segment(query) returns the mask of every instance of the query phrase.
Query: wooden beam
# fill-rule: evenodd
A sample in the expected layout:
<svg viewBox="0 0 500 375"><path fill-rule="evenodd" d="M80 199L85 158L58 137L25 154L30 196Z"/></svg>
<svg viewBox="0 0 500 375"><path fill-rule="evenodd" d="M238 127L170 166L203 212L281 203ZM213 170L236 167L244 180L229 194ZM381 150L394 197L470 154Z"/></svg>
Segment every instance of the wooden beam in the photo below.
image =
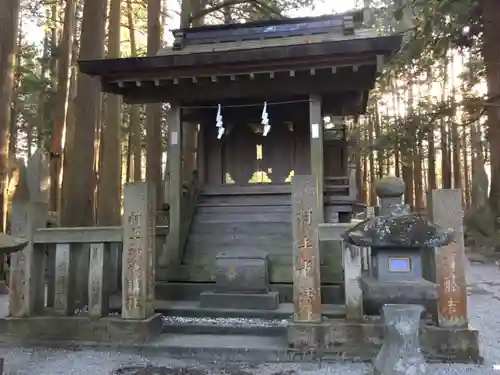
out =
<svg viewBox="0 0 500 375"><path fill-rule="evenodd" d="M170 219L169 222L169 231L167 239L167 246L169 265L179 264L182 250L181 247L181 215L182 181L182 137L181 114L181 109L178 102L171 102L171 107L169 113L168 129L169 133L169 152L167 160L169 167L169 192L169 201L170 205L169 212Z"/></svg>
<svg viewBox="0 0 500 375"><path fill-rule="evenodd" d="M361 69L356 73L352 72L343 74L333 75L329 72L318 72L312 76L307 73L291 77L276 76L272 79L255 76L253 80L249 79L243 80L219 79L218 83L199 81L195 86L192 82L175 85L164 85L160 87L142 85L141 89L130 87L121 88L115 83L104 83L103 87L105 91L123 95L126 103L146 103L163 102L172 100L183 101L219 101L225 99L248 98L278 98L284 95L308 95L313 92L323 95L349 91L367 91L373 88L376 74L375 67L369 69Z"/></svg>
<svg viewBox="0 0 500 375"><path fill-rule="evenodd" d="M324 218L324 210L323 206L324 194L324 178L323 131L322 104L321 95L315 94L310 96L309 109L310 137L310 149L311 171L317 182L317 206L319 218L319 222L323 222Z"/></svg>
<svg viewBox="0 0 500 375"><path fill-rule="evenodd" d="M318 225L319 241L343 241L342 235L349 229L354 225L350 223L334 223L336 224L328 223L321 223Z"/></svg>
<svg viewBox="0 0 500 375"><path fill-rule="evenodd" d="M251 65L244 69L233 69L230 67L221 67L219 71L207 70L202 70L194 72L185 70L181 70L175 73L163 72L138 72L135 74L126 76L106 77L101 81L106 83L121 82L124 87L129 83L139 81L146 84L158 80L163 83L168 83L174 81L178 84L191 83L194 76L199 81L213 82L222 81L226 81L231 77L242 78L247 79L251 74L257 77L268 77L269 75L286 76L292 76L310 73L311 69L319 72L330 71L340 71L344 73L352 73L354 67L361 69L376 70L376 59L372 57L369 61L361 60L354 60L350 59L338 61L327 61L316 64L304 64L288 66L278 65L265 68Z"/></svg>
<svg viewBox="0 0 500 375"><path fill-rule="evenodd" d="M107 243L122 242L123 238L123 234L122 227L118 226L114 226L110 227L74 227L52 228L45 228L39 229L35 232L33 241L37 244L55 244L86 243Z"/></svg>

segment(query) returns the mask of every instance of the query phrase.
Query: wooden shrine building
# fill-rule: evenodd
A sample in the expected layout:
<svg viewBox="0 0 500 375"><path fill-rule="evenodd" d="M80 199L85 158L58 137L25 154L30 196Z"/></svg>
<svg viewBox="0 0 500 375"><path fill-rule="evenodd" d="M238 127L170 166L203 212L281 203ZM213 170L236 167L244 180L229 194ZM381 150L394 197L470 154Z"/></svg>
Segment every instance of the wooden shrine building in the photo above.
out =
<svg viewBox="0 0 500 375"><path fill-rule="evenodd" d="M294 175L313 174L319 182L318 201L323 208L324 222L349 221L352 213L359 206L356 181L350 169L346 131L339 118L364 113L368 95L384 65L401 46L402 35L378 36L375 31L363 28L363 11L346 14L174 30L174 46L159 51L156 56L78 62L82 73L100 78L104 92L122 95L127 103L169 103L168 124L168 168L166 201L169 205L169 229L166 251L161 257L156 280L174 283L196 283L207 286L213 279L216 255L222 252L245 252L257 249L266 251L270 259L269 279L282 294L282 300L291 300L292 267L291 179ZM343 281L340 254L322 248L321 277L323 285L337 285Z"/></svg>

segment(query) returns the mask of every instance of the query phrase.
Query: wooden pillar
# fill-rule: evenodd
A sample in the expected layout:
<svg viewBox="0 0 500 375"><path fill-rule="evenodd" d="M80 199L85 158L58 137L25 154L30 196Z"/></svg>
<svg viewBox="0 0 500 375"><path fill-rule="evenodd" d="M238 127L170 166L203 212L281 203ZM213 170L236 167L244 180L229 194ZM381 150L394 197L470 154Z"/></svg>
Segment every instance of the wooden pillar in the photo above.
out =
<svg viewBox="0 0 500 375"><path fill-rule="evenodd" d="M323 202L324 170L323 160L324 156L323 147L323 127L322 106L321 97L317 95L311 95L309 105L310 137L310 149L311 171L312 175L315 177L317 185L317 200L316 204L318 208L318 218L319 222L323 222L324 218Z"/></svg>
<svg viewBox="0 0 500 375"><path fill-rule="evenodd" d="M318 234L319 214L317 203L317 197L318 191L316 177L309 175L295 175L292 181L292 212L293 234L293 282L294 304L294 322L321 322L322 318L321 289L320 284L320 263Z"/></svg>
<svg viewBox="0 0 500 375"><path fill-rule="evenodd" d="M112 279L115 275L114 271L109 278L106 271L111 267L114 262L111 261L111 243L95 243L90 245L90 263L88 279L89 301L89 315L93 317L103 317L108 315L109 311L109 301L111 288L116 286Z"/></svg>
<svg viewBox="0 0 500 375"><path fill-rule="evenodd" d="M182 169L183 181L186 183L191 183L193 176L193 172L196 168L196 153L197 131L197 125L193 122L182 122L182 140L183 138L182 145Z"/></svg>
<svg viewBox="0 0 500 375"><path fill-rule="evenodd" d="M170 206L169 211L169 231L167 239L168 263L174 265L179 264L181 260L181 212L182 190L182 144L181 109L178 103L171 103L168 126L169 134L168 161L169 171L169 202Z"/></svg>
<svg viewBox="0 0 500 375"><path fill-rule="evenodd" d="M206 171L205 148L205 139L206 129L203 123L201 123L197 135L198 136L197 143L197 156L196 160L197 164L199 184L204 184L206 180Z"/></svg>
<svg viewBox="0 0 500 375"><path fill-rule="evenodd" d="M74 315L76 304L76 297L75 292L77 276L77 272L82 272L81 269L77 268L80 247L74 244L56 244L54 252L54 270L55 286L53 295L53 306L55 310L64 315ZM50 299L52 296L48 296Z"/></svg>
<svg viewBox="0 0 500 375"><path fill-rule="evenodd" d="M33 242L34 235L37 229L44 227L47 219L48 207L48 203L44 202L35 203L33 202L18 202L14 201L12 207L12 216L11 231L12 235L28 239L30 242L24 250L11 254L10 272L9 315L13 317L23 317L34 316L41 313L44 306L44 287L45 283L44 276L44 261L45 257L43 245L35 245Z"/></svg>
<svg viewBox="0 0 500 375"><path fill-rule="evenodd" d="M156 217L156 190L153 183L143 182L125 184L124 191L123 240L122 277L122 319L147 319L154 314L153 304L154 300L155 270L155 239Z"/></svg>
<svg viewBox="0 0 500 375"><path fill-rule="evenodd" d="M348 229L352 227L352 223L323 223L318 226L319 236L320 242L336 241L340 242L342 250L342 254L344 274L344 287L345 297L346 319L358 321L363 319L364 314L363 307L363 295L359 280L362 275L362 261L364 249L359 247L348 244L343 240L342 236Z"/></svg>
<svg viewBox="0 0 500 375"><path fill-rule="evenodd" d="M439 325L443 327L464 328L468 328L467 305L467 287L465 273L465 265L466 261L465 254L463 222L462 194L460 189L441 189L437 190L432 190L430 198L432 221L436 224L446 228L451 228L455 230L455 241L452 243L438 250L436 257L436 280L439 287L438 314Z"/></svg>

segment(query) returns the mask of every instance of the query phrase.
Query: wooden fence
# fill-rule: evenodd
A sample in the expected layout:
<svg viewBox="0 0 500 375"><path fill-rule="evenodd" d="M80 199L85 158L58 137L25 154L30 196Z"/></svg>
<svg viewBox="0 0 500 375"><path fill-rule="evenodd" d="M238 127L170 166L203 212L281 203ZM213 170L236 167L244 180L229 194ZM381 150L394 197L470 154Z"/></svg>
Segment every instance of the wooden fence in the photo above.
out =
<svg viewBox="0 0 500 375"><path fill-rule="evenodd" d="M11 255L9 280L10 292L9 312L11 317L24 317L51 314L72 315L87 304L89 316L102 317L109 314L109 303L114 281L118 279L116 272L118 262L111 255L121 254L123 265L121 279L122 305L121 316L126 319L145 319L153 315L156 236L163 240L166 235L167 227L156 227L156 205L155 190L151 184L144 182L126 184L124 188L124 211L122 226L108 227L47 228L49 196L49 176L48 161L43 150L38 150L28 162L26 177L29 195L21 194L15 195L12 205L11 224L11 234L29 239L29 245L22 251ZM26 182L20 181L20 187Z"/></svg>

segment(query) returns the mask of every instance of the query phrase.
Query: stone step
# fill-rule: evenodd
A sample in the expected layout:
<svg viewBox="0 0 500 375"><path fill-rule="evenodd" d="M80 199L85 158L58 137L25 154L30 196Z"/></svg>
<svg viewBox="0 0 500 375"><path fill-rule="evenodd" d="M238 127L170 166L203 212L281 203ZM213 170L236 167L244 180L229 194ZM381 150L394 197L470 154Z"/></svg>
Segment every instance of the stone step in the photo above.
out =
<svg viewBox="0 0 500 375"><path fill-rule="evenodd" d="M195 358L201 361L242 361L255 363L287 361L295 357L289 354L287 341L285 337L242 334L192 334L164 333L154 342L154 347L158 348L158 352L176 358Z"/></svg>
<svg viewBox="0 0 500 375"><path fill-rule="evenodd" d="M291 223L291 217L290 213L271 212L264 215L261 213L247 213L243 214L239 213L232 213L222 214L218 213L196 214L193 221L195 223L267 223L272 222L287 223Z"/></svg>
<svg viewBox="0 0 500 375"><path fill-rule="evenodd" d="M155 311L161 313L166 316L180 316L188 318L251 318L271 320L278 320L289 319L293 314L293 303L281 303L277 310L240 309L226 309L204 308L199 307L198 301L175 301L155 300L154 305ZM345 306L334 304L323 304L324 313L323 315L328 318L341 318L345 317ZM119 311L121 304L120 296L114 295L111 299L112 311Z"/></svg>
<svg viewBox="0 0 500 375"><path fill-rule="evenodd" d="M291 195L239 195L203 196L203 195L199 197L199 204L205 204L209 203L213 205L216 204L228 204L239 205L243 204L250 205L291 205Z"/></svg>
<svg viewBox="0 0 500 375"><path fill-rule="evenodd" d="M239 335L254 335L268 337L276 337L280 336L285 337L288 323L287 319L269 319L247 318L231 318L217 317L217 318L173 316L163 316L163 333L192 334Z"/></svg>
<svg viewBox="0 0 500 375"><path fill-rule="evenodd" d="M189 301L198 303L200 294L206 291L211 291L215 289L215 283L163 282L156 282L155 292L157 300L172 301ZM343 303L343 285L324 285L321 287L322 293L322 297L323 303L334 305ZM270 289L279 293L280 301L282 303L293 303L293 290L291 284L271 284Z"/></svg>
<svg viewBox="0 0 500 375"><path fill-rule="evenodd" d="M253 234L258 233L259 235L272 234L287 234L292 235L292 226L291 222L255 222L251 223L247 222L231 222L227 223L219 222L194 222L191 228L191 234L209 234L213 235L215 233L223 235L226 234Z"/></svg>
<svg viewBox="0 0 500 375"><path fill-rule="evenodd" d="M228 250L233 251L233 247L242 247L253 248L260 251L260 249L265 247L270 249L269 253L276 253L271 249L274 247L285 250L285 253L292 253L292 243L293 239L291 233L270 233L266 234L258 233L230 233L222 234L216 232L212 234L200 234L196 232L192 232L188 239L187 245L202 250L206 247L210 247L214 245L218 248L218 252L222 252Z"/></svg>
<svg viewBox="0 0 500 375"><path fill-rule="evenodd" d="M204 283L214 281L216 272L214 261L212 264L184 264L167 266L157 268L156 275L156 280L160 281ZM330 285L338 285L343 284L344 276L341 260L332 260L324 263L321 267L321 279L323 284ZM269 279L271 283L282 284L291 284L293 281L292 268L290 264L271 263L269 270Z"/></svg>
<svg viewBox="0 0 500 375"><path fill-rule="evenodd" d="M220 204L204 203L197 204L196 214L224 214L237 213L241 214L254 213L262 214L275 213L286 213L291 215L292 213L291 205L284 205L256 204L247 204L243 205L233 204Z"/></svg>
<svg viewBox="0 0 500 375"><path fill-rule="evenodd" d="M269 268L278 265L287 265L291 269L293 261L291 243L287 246L283 245L278 245L273 248L268 244L265 248L261 245L235 246L224 244L216 246L208 243L203 252L195 250L200 248L200 244L193 246L188 245L184 254L183 263L187 265L202 265L211 266L215 264L216 256L223 250L227 253L235 252L241 254L243 251L254 252L258 250L268 253L268 260ZM270 251L275 251L278 253L270 253Z"/></svg>

